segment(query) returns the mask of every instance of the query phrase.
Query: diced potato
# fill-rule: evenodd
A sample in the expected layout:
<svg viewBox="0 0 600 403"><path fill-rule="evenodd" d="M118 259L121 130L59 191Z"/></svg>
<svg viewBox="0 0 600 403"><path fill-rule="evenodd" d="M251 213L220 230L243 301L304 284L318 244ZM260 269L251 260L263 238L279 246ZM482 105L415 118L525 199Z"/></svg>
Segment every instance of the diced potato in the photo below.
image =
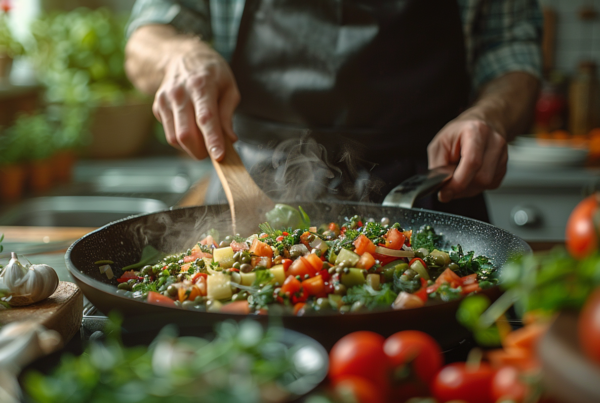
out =
<svg viewBox="0 0 600 403"><path fill-rule="evenodd" d="M247 286L251 286L254 282L256 278L256 274L253 272L249 272L251 273L240 273L241 279L241 284Z"/></svg>
<svg viewBox="0 0 600 403"><path fill-rule="evenodd" d="M222 268L231 268L234 262L233 256L234 254L232 247L225 247L221 248L214 249L213 256L214 262L218 262Z"/></svg>
<svg viewBox="0 0 600 403"><path fill-rule="evenodd" d="M215 273L207 277L207 295L209 299L219 300L223 300L231 298L232 292L230 285L230 277L222 273Z"/></svg>
<svg viewBox="0 0 600 403"><path fill-rule="evenodd" d="M278 265L276 265L269 269L273 275L274 277L274 282L278 282L282 286L285 280L285 275L284 266L281 264Z"/></svg>

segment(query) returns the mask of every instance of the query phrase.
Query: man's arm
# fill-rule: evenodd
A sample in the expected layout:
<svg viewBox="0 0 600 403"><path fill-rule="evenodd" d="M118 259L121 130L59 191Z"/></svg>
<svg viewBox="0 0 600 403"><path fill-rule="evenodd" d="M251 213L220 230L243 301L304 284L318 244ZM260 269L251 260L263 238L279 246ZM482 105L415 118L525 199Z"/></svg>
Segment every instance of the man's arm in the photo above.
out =
<svg viewBox="0 0 600 403"><path fill-rule="evenodd" d="M135 30L130 37L126 47L126 71L131 81L141 90L149 94L156 94L153 106L154 115L163 125L167 140L173 146L179 148L198 159L204 159L209 153L218 160L224 157L223 132L234 142L237 138L233 131L232 122L233 113L239 101L239 93L232 73L226 61L208 45L197 37L178 33L171 25L144 25Z"/></svg>

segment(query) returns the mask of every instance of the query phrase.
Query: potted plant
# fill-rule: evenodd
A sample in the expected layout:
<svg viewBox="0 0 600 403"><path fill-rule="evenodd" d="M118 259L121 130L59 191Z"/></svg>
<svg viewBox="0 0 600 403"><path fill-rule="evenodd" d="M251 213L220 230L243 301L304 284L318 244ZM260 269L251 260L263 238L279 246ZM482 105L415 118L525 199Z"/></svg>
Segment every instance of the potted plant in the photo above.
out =
<svg viewBox="0 0 600 403"><path fill-rule="evenodd" d="M7 81L11 70L14 57L22 55L24 52L23 46L13 36L9 26L9 13L12 7L10 1L11 0L0 0L0 82Z"/></svg>
<svg viewBox="0 0 600 403"><path fill-rule="evenodd" d="M46 94L48 103L68 108L90 108L90 137L87 143L87 155L94 157L123 157L135 154L144 143L151 131L152 116L150 99L136 92L126 76L124 69L124 30L126 18L122 18L106 9L94 9L79 8L72 11L44 15L33 23L32 32L35 42L31 53L40 81L47 87Z"/></svg>
<svg viewBox="0 0 600 403"><path fill-rule="evenodd" d="M28 149L27 144L27 139L19 136L17 132L11 128L3 130L0 134L0 200L10 202L20 199L23 193L26 174L26 170L23 162Z"/></svg>

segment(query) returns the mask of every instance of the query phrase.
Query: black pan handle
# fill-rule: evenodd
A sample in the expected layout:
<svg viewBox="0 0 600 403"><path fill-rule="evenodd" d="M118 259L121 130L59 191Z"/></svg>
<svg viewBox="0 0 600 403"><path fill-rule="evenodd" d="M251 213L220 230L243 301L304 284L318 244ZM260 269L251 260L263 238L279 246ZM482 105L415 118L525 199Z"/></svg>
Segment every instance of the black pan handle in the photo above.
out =
<svg viewBox="0 0 600 403"><path fill-rule="evenodd" d="M456 165L449 165L431 169L425 174L418 174L406 180L390 191L383 201L383 206L399 207L408 208L412 208L415 201L420 198L432 193L436 191L442 187L451 179L456 168Z"/></svg>

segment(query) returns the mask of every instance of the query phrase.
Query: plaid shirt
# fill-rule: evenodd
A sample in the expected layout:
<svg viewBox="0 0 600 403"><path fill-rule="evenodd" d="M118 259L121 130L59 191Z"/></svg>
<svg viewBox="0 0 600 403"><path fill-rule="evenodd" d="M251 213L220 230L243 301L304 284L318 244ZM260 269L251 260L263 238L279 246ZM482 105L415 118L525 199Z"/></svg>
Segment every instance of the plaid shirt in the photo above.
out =
<svg viewBox="0 0 600 403"><path fill-rule="evenodd" d="M538 0L458 0L464 30L467 55L467 66L472 78L472 88L477 89L487 82L508 72L519 71L527 72L537 77L541 77L541 45L542 17ZM239 25L245 0L137 0L133 9L128 28L128 35L140 26L148 24L170 24L182 32L195 34L212 43L215 49L226 59L230 59L236 44Z"/></svg>

